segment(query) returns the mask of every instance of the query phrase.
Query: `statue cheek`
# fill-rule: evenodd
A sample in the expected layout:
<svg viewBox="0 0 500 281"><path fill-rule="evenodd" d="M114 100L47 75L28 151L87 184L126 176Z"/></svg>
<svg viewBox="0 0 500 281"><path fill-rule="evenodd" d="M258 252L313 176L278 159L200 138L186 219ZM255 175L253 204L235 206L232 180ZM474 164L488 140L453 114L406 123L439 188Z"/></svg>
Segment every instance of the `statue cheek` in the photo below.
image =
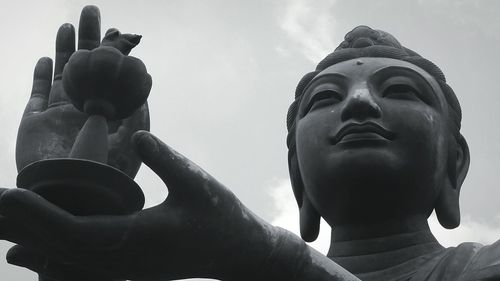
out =
<svg viewBox="0 0 500 281"><path fill-rule="evenodd" d="M442 116L442 115L433 110L426 112L425 116L428 126L429 130L428 134L432 139L432 141L435 145L436 153L436 157L442 158L442 154L447 150L446 148L448 144L449 129L448 129L446 121Z"/></svg>
<svg viewBox="0 0 500 281"><path fill-rule="evenodd" d="M433 109L428 109L423 116L427 127L426 134L426 139L429 150L428 160L429 164L433 166L432 172L430 171L431 180L435 189L442 185L442 179L446 177L447 171L448 155L449 151L448 151L450 135L445 118L443 118L442 114Z"/></svg>
<svg viewBox="0 0 500 281"><path fill-rule="evenodd" d="M439 142L443 142L444 135L447 131L446 127L446 123L441 113L437 111L433 108L425 106L427 107L416 109L413 114L414 116L413 118L409 118L406 122L421 132L414 132L420 135L428 141L434 143Z"/></svg>
<svg viewBox="0 0 500 281"><path fill-rule="evenodd" d="M296 137L296 141L298 149L302 148L308 150L314 149L315 150L329 145L328 141L328 137L334 132L333 123L322 115L317 114L317 115L306 116L297 123Z"/></svg>

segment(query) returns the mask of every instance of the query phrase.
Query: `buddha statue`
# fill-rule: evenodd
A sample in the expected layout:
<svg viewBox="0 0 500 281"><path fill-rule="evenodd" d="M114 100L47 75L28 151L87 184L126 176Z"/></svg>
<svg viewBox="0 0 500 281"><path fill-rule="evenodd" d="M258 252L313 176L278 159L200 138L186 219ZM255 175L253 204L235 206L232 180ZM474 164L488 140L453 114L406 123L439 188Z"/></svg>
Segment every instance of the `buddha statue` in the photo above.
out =
<svg viewBox="0 0 500 281"><path fill-rule="evenodd" d="M265 222L245 207L232 192L199 167L148 132L139 129L131 138L136 155L162 179L170 191L167 199L157 206L126 215L76 216L31 191L20 189L0 189L0 238L16 243L7 255L7 262L36 271L46 280L176 280L184 278L203 277L221 280L271 280L275 281L306 280L384 280L427 281L458 280L497 280L500 276L500 250L498 243L488 246L467 242L451 248L442 247L429 230L427 219L435 209L440 223L448 229L460 224L459 192L469 166L469 151L465 139L460 133L461 111L455 94L436 65L403 46L390 34L361 25L347 34L343 43L300 81L287 117L289 160L289 168L294 194L300 210L300 228L302 239L285 230ZM303 242L317 239L321 216L332 227L331 246L327 256L316 251ZM83 36L98 33L97 7L85 7L80 23ZM51 68L45 59L34 68L36 76L50 78ZM60 30L57 38L70 38L68 28ZM64 65L65 57L56 58L55 66ZM51 95L46 88L40 94ZM80 37L81 42L93 41Z"/></svg>

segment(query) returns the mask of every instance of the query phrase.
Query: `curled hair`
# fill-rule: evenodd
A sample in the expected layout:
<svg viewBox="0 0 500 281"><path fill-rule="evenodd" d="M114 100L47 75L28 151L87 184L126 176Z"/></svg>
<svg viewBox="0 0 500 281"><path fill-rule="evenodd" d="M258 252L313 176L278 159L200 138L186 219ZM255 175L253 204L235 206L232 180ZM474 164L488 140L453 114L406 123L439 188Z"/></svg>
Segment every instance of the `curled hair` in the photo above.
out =
<svg viewBox="0 0 500 281"><path fill-rule="evenodd" d="M345 39L335 50L324 58L317 66L315 70L304 75L297 85L295 92L295 99L290 105L286 119L288 132L287 138L288 156L288 160L289 168L294 194L300 207L302 203L302 195L303 185L298 168L295 135L298 110L304 91L309 82L318 74L325 69L335 64L349 60L364 57L376 57L397 59L411 63L423 69L436 79L443 93L448 105L449 120L454 136L459 138L459 133L462 115L461 108L457 98L453 90L446 82L445 76L441 70L435 64L421 56L417 53L401 45L393 36L386 32L372 29L366 26L358 26L350 32L346 34Z"/></svg>

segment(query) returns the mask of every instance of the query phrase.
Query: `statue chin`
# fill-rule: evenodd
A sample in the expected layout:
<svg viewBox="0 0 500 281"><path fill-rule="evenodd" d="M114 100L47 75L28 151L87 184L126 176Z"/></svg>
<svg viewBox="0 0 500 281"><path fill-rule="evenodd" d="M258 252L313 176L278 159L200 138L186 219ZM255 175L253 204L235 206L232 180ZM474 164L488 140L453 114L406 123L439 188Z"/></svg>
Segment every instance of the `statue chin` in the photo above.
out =
<svg viewBox="0 0 500 281"><path fill-rule="evenodd" d="M439 169L421 169L417 166L413 166L414 162L387 156L387 154L379 155L372 153L349 158L338 158L332 163L327 163L321 168L316 167L314 171L308 170L302 174L307 195L320 214L331 226L345 223L368 222L378 221L382 218L400 218L417 214L427 217L432 211L440 189L437 179L442 178L438 174ZM435 163L428 163L428 167L435 167Z"/></svg>

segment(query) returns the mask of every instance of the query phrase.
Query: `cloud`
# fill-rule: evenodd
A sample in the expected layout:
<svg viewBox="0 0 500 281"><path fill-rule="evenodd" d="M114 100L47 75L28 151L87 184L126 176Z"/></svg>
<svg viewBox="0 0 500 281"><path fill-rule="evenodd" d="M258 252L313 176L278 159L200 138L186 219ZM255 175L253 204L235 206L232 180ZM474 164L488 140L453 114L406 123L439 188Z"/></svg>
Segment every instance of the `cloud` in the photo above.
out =
<svg viewBox="0 0 500 281"><path fill-rule="evenodd" d="M441 244L446 247L455 246L463 242L476 242L484 244L491 244L500 239L500 226L493 222L481 222L476 220L469 215L463 215L461 224L458 228L451 230L444 229L439 223L434 213L428 220L432 232Z"/></svg>
<svg viewBox="0 0 500 281"><path fill-rule="evenodd" d="M289 179L277 179L274 180L270 189L271 194L270 194L275 204L278 214L271 222L273 225L282 227L300 236L299 219L299 214L297 205L294 197ZM317 240L308 244L320 252L326 255L327 254L330 242L330 228L326 222L322 219L321 224L321 231Z"/></svg>
<svg viewBox="0 0 500 281"><path fill-rule="evenodd" d="M336 46L332 36L335 34L335 28L336 24L334 19L331 15L331 10L336 1L328 1L322 0L318 1L296 0L286 2L285 12L279 16L279 25L296 45L300 52L309 60L313 63L319 62L324 56L332 51L332 46Z"/></svg>
<svg viewBox="0 0 500 281"><path fill-rule="evenodd" d="M462 219L461 226L453 230L447 230L440 226L434 213L429 219L429 224L432 232L437 239L443 246L448 247L455 246L463 242L478 242L484 244L490 244L496 241L500 238L500 226L495 226L494 223L476 221L471 216L465 215ZM299 223L299 214L296 202L293 196L290 180L286 179L281 179L273 181L271 189L271 195L279 214L272 220L272 224L287 229L300 236ZM322 220L320 234L317 240L308 244L325 255L328 251L330 242L330 233L331 229L327 223Z"/></svg>

